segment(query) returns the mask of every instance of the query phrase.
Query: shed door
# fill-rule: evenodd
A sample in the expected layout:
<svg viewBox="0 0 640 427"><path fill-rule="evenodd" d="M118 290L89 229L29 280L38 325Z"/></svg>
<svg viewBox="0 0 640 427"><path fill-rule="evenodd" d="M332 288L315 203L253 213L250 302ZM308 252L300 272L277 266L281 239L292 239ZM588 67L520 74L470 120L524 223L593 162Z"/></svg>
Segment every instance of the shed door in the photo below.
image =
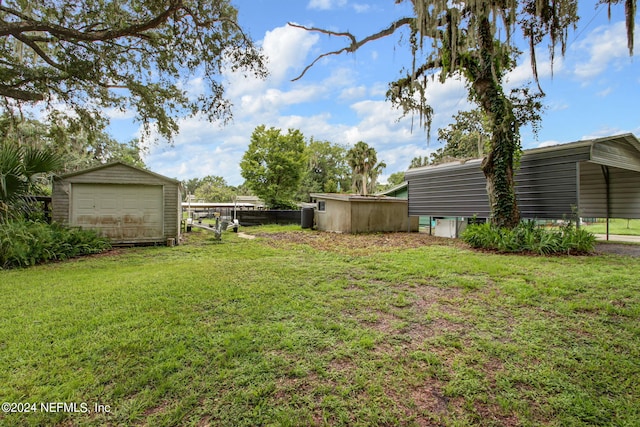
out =
<svg viewBox="0 0 640 427"><path fill-rule="evenodd" d="M117 241L132 241L161 239L163 235L163 187L158 185L100 184L72 184L71 225L95 229L99 231L105 236Z"/></svg>

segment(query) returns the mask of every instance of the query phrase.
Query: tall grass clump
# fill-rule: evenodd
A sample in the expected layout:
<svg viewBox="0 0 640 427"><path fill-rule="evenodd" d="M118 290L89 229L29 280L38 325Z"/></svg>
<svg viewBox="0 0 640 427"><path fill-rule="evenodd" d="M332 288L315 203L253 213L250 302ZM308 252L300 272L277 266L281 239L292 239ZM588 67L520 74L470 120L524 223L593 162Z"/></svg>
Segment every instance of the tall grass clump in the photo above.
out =
<svg viewBox="0 0 640 427"><path fill-rule="evenodd" d="M463 240L475 248L485 249L508 253L530 252L542 255L588 253L592 252L595 248L595 236L588 231L576 227L570 222L557 229L546 229L537 225L532 221L523 221L517 227L510 229L497 227L489 223L469 225L462 235Z"/></svg>
<svg viewBox="0 0 640 427"><path fill-rule="evenodd" d="M68 228L58 224L52 224L23 220L14 220L12 221L0 222L0 268L4 269L19 267L25 267L56 260L63 260L73 257L102 252L111 246L107 239L100 236L93 230L84 230L76 228Z"/></svg>

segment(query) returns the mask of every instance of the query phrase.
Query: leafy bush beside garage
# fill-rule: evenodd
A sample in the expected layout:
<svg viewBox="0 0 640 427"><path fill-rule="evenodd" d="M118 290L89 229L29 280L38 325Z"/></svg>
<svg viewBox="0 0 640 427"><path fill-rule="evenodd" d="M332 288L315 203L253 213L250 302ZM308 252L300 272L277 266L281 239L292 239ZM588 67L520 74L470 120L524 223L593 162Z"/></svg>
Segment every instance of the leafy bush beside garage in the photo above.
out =
<svg viewBox="0 0 640 427"><path fill-rule="evenodd" d="M76 228L68 228L58 224L50 224L21 220L0 223L0 268L4 269L8 268L25 267L41 263L58 260L62 260L78 256L99 253L111 247L108 240L98 235L95 231Z"/></svg>
<svg viewBox="0 0 640 427"><path fill-rule="evenodd" d="M571 222L557 229L546 229L537 225L532 221L523 221L516 227L512 229L497 227L489 223L471 225L466 228L462 235L462 239L473 247L511 253L524 252L531 252L543 255L559 254L586 253L594 252L595 246L595 235L583 229L577 228Z"/></svg>

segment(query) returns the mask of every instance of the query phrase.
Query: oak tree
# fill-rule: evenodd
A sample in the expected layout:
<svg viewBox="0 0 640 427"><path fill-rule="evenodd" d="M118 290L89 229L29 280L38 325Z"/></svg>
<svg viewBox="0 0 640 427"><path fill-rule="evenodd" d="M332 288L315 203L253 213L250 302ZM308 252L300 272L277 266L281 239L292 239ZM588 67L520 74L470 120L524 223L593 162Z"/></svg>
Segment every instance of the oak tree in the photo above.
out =
<svg viewBox="0 0 640 427"><path fill-rule="evenodd" d="M351 183L350 169L347 163L346 156L347 151L345 147L328 141L314 140L312 137L306 147L307 166L298 193L297 199L303 201L309 201L309 193L329 193L345 191L350 187Z"/></svg>
<svg viewBox="0 0 640 427"><path fill-rule="evenodd" d="M516 31L520 31L524 40L528 42L533 73L537 80L535 47L547 42L552 62L558 45L565 54L569 29L576 28L578 17L578 0L509 0L497 2L485 0L397 0L396 3L410 1L413 8L413 15L396 20L383 30L360 39L350 33L291 24L295 27L328 35L348 38L345 48L319 55L296 79L301 78L309 68L326 56L355 52L367 43L386 37L403 28L408 28L413 61L405 76L390 84L387 97L406 113L417 112L429 127L433 109L427 98L427 87L437 78L441 81L451 77L464 77L468 83L468 97L478 105L490 123L491 135L488 150L482 163L490 205L491 222L499 226L514 227L520 219L515 190L514 171L521 148L520 144L518 124L512 100L504 91L502 82L506 73L514 67L521 52L515 36ZM599 0L598 4L614 5L624 2L627 28L628 49L632 54L636 0Z"/></svg>
<svg viewBox="0 0 640 427"><path fill-rule="evenodd" d="M41 0L2 0L0 4L0 99L5 110L40 103L50 106L62 103L75 112L69 117L89 130L100 129L105 123L103 109L133 110L148 134L153 124L161 136L169 138L178 131L177 117L199 113L211 120L230 118L230 102L225 98L221 75L225 67L264 77L266 71L263 56L237 22L237 11L228 0ZM189 94L188 90L191 79L201 80L205 89L199 94Z"/></svg>
<svg viewBox="0 0 640 427"><path fill-rule="evenodd" d="M306 163L304 135L298 130L290 129L284 135L280 129L272 127L268 129L262 124L253 131L249 146L240 163L241 173L247 186L271 208L289 208L294 206L293 200L302 178Z"/></svg>

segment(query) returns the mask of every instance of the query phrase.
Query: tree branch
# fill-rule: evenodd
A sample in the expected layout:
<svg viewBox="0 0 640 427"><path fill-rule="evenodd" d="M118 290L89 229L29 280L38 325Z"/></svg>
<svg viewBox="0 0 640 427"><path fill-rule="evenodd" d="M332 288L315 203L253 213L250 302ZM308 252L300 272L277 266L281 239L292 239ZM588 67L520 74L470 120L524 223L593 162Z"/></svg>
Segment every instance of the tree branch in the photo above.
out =
<svg viewBox="0 0 640 427"><path fill-rule="evenodd" d="M59 64L51 59L37 44L27 37L25 37L21 34L14 34L15 38L31 48L36 54L48 64L53 67L61 71L65 71L64 67Z"/></svg>
<svg viewBox="0 0 640 427"><path fill-rule="evenodd" d="M165 21L175 12L183 7L181 0L173 0L166 10L154 17L143 23L130 25L120 29L112 30L90 31L81 31L50 23L46 23L33 20L32 18L0 4L0 11L19 17L23 22L9 23L5 22L0 25L0 37L20 34L26 32L45 32L63 39L72 39L90 42L112 40L120 37L137 35L149 29L155 28L160 24Z"/></svg>
<svg viewBox="0 0 640 427"><path fill-rule="evenodd" d="M332 36L346 37L350 39L351 43L343 48L338 50L321 54L311 63L305 67L301 74L291 81L296 81L302 78L310 68L316 64L321 59L328 56L341 54L344 52L353 53L355 52L364 45L372 41L386 37L392 34L401 27L406 25L410 25L415 22L415 18L407 17L399 19L386 28L359 41L357 39L354 35L348 32L336 32L324 29L313 27L308 27L289 22L288 25L297 28L312 32L317 32Z"/></svg>
<svg viewBox="0 0 640 427"><path fill-rule="evenodd" d="M0 96L15 99L21 101L26 101L31 102L44 100L44 95L40 93L17 89L10 87L0 85Z"/></svg>

